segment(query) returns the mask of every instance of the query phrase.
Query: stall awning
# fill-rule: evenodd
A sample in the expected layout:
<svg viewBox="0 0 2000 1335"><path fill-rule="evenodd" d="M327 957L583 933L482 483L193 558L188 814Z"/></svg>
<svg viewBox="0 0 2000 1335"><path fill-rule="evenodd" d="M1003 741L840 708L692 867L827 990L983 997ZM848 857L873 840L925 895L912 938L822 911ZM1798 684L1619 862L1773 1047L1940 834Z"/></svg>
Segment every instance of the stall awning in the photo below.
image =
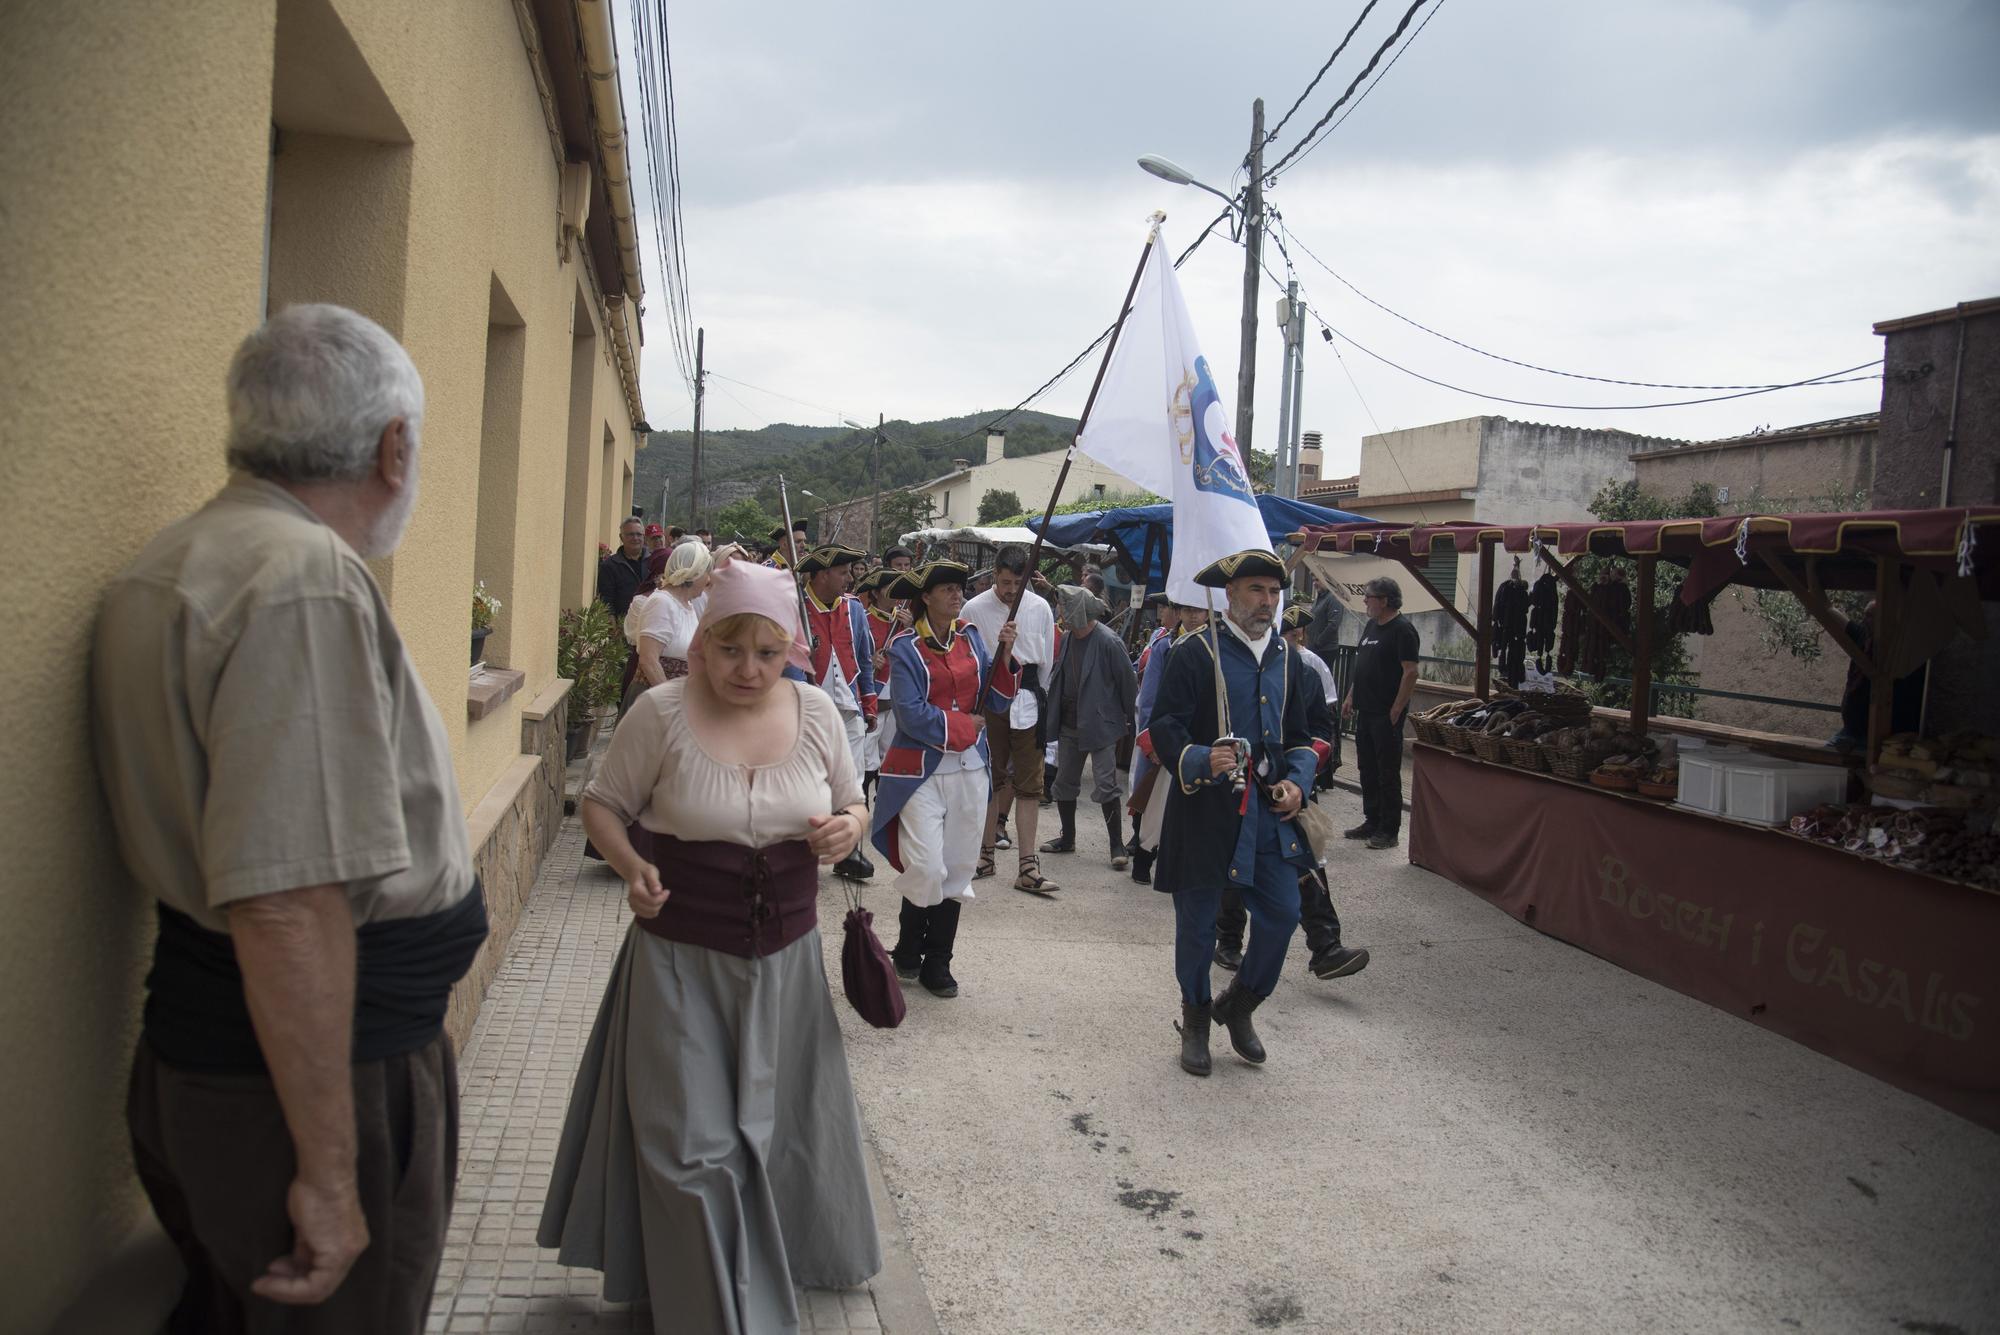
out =
<svg viewBox="0 0 2000 1335"><path fill-rule="evenodd" d="M1943 575L1975 575L1984 597L2000 597L2000 506L1919 510L1760 515L1626 522L1572 522L1502 525L1465 521L1424 525L1357 523L1317 526L1304 531L1306 550L1361 551L1396 557L1420 557L1440 548L1472 553L1487 544L1523 554L1540 545L1560 555L1654 556L1690 570L1680 595L1692 604L1730 582L1765 588L1791 587L1785 573L1824 589L1873 589L1880 557Z"/></svg>
<svg viewBox="0 0 2000 1335"><path fill-rule="evenodd" d="M1173 507L1170 502L1054 516L1046 531L1047 543L1104 542L1118 549L1150 590L1164 587L1171 546ZM1256 497L1268 536L1274 544L1308 528L1351 525L1364 520L1362 516L1266 493ZM1029 519L1030 527L1040 528L1041 519Z"/></svg>

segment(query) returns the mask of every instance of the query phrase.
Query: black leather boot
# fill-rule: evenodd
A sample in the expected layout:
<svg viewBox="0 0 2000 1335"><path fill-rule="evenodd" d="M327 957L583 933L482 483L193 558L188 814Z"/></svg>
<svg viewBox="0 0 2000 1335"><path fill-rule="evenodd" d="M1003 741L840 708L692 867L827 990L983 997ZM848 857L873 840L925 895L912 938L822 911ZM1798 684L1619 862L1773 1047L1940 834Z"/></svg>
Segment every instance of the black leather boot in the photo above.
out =
<svg viewBox="0 0 2000 1335"><path fill-rule="evenodd" d="M1189 1074L1205 1077L1211 1073L1212 1063L1209 1048L1211 1024L1211 1007L1207 1004L1188 1005L1184 1003L1182 1008L1180 1064Z"/></svg>
<svg viewBox="0 0 2000 1335"><path fill-rule="evenodd" d="M1056 804L1060 822L1060 832L1058 836L1041 844L1040 851L1044 853L1073 853L1075 849L1077 802L1073 800L1058 800Z"/></svg>
<svg viewBox="0 0 2000 1335"><path fill-rule="evenodd" d="M959 922L961 900L945 899L940 904L923 911L927 916L926 951L918 977L922 986L934 996L949 999L959 996L958 985L949 968Z"/></svg>
<svg viewBox="0 0 2000 1335"><path fill-rule="evenodd" d="M1131 879L1137 883L1149 886L1152 882L1152 869L1156 854L1152 851L1141 848L1132 853Z"/></svg>
<svg viewBox="0 0 2000 1335"><path fill-rule="evenodd" d="M1251 1022L1250 1016L1263 1000L1233 982L1211 1004L1212 1017L1227 1027L1232 1048L1244 1059L1254 1064L1264 1063L1267 1054Z"/></svg>
<svg viewBox="0 0 2000 1335"><path fill-rule="evenodd" d="M1122 814L1119 801L1115 798L1105 801L1100 807L1106 826L1111 857L1110 865L1113 870L1124 870L1130 864L1123 839Z"/></svg>
<svg viewBox="0 0 2000 1335"><path fill-rule="evenodd" d="M900 901L898 941L890 953L898 976L906 980L917 978L924 960L928 911L918 907L905 898Z"/></svg>

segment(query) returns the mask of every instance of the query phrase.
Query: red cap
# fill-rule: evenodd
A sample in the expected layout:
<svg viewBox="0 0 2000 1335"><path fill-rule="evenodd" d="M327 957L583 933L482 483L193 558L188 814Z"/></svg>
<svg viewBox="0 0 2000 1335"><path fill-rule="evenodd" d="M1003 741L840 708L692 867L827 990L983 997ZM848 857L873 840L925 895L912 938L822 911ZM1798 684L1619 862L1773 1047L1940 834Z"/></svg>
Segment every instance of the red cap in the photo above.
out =
<svg viewBox="0 0 2000 1335"><path fill-rule="evenodd" d="M645 529L645 536L664 536L664 530L659 524L648 524Z"/></svg>

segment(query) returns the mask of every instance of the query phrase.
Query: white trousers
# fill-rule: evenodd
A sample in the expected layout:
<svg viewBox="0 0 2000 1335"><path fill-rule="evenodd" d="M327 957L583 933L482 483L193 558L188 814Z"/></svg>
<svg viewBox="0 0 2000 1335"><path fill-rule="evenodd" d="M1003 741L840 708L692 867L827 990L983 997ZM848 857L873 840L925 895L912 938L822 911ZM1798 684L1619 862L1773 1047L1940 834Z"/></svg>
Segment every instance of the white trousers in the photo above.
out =
<svg viewBox="0 0 2000 1335"><path fill-rule="evenodd" d="M879 709L877 726L874 732L868 735L865 750L868 763L862 773L880 769L883 758L893 744L897 731L896 717L893 708L885 700Z"/></svg>
<svg viewBox="0 0 2000 1335"><path fill-rule="evenodd" d="M948 898L972 900L971 880L977 865L990 784L986 767L935 773L910 796L900 812L900 850L905 869L894 883L903 897L918 907L933 907Z"/></svg>
<svg viewBox="0 0 2000 1335"><path fill-rule="evenodd" d="M855 781L859 783L867 771L869 733L867 733L865 717L859 713L851 714L841 711L840 715L854 767Z"/></svg>

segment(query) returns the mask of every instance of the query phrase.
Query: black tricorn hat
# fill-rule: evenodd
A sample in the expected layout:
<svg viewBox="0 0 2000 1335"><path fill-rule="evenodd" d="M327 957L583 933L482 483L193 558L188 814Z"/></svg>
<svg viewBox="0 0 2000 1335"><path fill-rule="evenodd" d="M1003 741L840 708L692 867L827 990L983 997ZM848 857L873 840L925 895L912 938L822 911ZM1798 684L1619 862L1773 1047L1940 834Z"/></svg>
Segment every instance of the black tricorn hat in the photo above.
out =
<svg viewBox="0 0 2000 1335"><path fill-rule="evenodd" d="M1170 605L1170 598L1167 592L1163 589L1148 594L1144 601L1144 606L1155 608L1161 608Z"/></svg>
<svg viewBox="0 0 2000 1335"><path fill-rule="evenodd" d="M1287 632L1301 628L1309 623L1311 614L1308 607L1295 603L1286 607L1283 616L1283 629Z"/></svg>
<svg viewBox="0 0 2000 1335"><path fill-rule="evenodd" d="M799 572L808 575L866 559L863 552L835 543L818 547L802 558L799 563Z"/></svg>
<svg viewBox="0 0 2000 1335"><path fill-rule="evenodd" d="M1284 565L1271 550L1247 549L1214 561L1200 570L1195 577L1195 582L1203 587L1223 588L1235 579L1253 576L1266 576L1282 580L1287 577Z"/></svg>
<svg viewBox="0 0 2000 1335"><path fill-rule="evenodd" d="M875 591L894 578L900 573L887 568L879 566L856 578L852 591L856 593L867 593Z"/></svg>
<svg viewBox="0 0 2000 1335"><path fill-rule="evenodd" d="M970 580L971 569L958 561L939 559L902 573L889 588L890 595L900 598L915 598L942 584L958 584L962 586Z"/></svg>

